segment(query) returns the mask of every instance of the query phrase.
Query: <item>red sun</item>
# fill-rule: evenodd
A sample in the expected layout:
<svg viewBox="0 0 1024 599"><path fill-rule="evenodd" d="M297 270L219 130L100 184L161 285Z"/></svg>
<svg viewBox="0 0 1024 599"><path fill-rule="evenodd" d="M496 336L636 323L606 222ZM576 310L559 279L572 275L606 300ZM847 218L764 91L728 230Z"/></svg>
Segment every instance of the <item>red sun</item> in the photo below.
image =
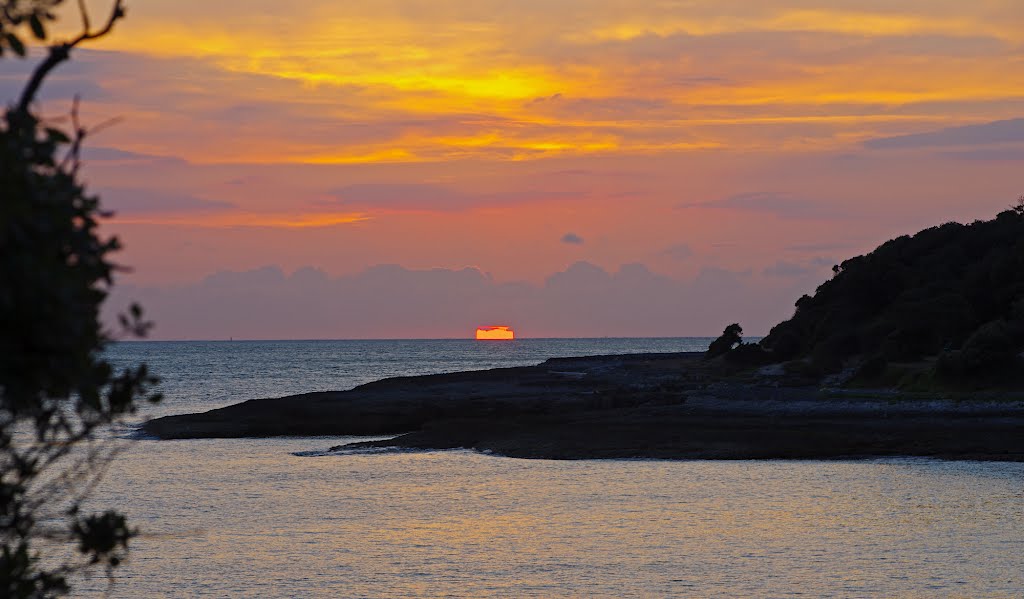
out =
<svg viewBox="0 0 1024 599"><path fill-rule="evenodd" d="M478 340L514 340L515 336L513 329L511 327L502 325L494 326L482 326L477 328L475 338Z"/></svg>

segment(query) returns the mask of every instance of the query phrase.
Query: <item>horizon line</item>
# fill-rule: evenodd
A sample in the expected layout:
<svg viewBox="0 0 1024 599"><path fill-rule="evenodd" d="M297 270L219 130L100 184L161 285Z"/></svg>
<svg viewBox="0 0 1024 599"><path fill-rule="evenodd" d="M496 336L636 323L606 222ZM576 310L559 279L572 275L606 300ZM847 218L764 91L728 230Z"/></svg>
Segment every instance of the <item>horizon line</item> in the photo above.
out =
<svg viewBox="0 0 1024 599"><path fill-rule="evenodd" d="M425 337L411 338L385 337L373 338L367 337L364 338L238 338L176 339L127 339L111 340L110 344L121 343L155 343L178 342L278 342L351 341L479 341L471 337ZM619 340L626 339L716 339L715 335L704 335L674 336L583 336L525 337L517 337L510 342L525 340L571 340L584 339L588 340L611 339ZM749 335L744 338L761 338L761 335Z"/></svg>

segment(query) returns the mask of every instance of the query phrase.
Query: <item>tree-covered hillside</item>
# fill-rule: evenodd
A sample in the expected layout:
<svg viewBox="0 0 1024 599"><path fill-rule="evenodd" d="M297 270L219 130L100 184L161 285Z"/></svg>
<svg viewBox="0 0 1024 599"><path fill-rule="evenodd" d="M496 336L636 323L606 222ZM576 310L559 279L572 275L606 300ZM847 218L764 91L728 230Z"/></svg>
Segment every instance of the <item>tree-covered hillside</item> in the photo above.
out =
<svg viewBox="0 0 1024 599"><path fill-rule="evenodd" d="M949 223L888 241L866 255L852 258L833 268L836 275L818 287L814 295L798 299L794 316L774 327L760 345L764 353L747 344L732 351L741 362L782 362L801 359L821 372L837 371L857 358L863 369L880 372L891 362L909 362L936 357L935 370L940 376L974 377L1018 366L1024 345L1024 197L1015 208L998 214L995 219L967 224Z"/></svg>

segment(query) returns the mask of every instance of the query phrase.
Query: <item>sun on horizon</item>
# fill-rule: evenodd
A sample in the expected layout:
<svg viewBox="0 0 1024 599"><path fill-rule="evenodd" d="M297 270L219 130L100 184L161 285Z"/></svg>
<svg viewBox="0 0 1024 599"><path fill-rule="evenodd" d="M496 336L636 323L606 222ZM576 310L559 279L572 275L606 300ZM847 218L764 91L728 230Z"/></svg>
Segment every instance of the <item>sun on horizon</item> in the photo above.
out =
<svg viewBox="0 0 1024 599"><path fill-rule="evenodd" d="M510 326L500 325L492 326L481 326L477 328L475 336L476 340L515 340L515 335L514 331Z"/></svg>

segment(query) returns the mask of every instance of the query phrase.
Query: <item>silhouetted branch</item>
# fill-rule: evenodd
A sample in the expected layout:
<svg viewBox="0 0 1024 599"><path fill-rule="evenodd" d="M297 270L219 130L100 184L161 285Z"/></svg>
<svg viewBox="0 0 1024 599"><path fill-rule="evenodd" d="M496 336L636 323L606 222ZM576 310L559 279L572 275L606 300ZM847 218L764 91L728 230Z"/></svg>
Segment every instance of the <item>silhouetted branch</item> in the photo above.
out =
<svg viewBox="0 0 1024 599"><path fill-rule="evenodd" d="M37 66L23 91L17 106L15 112L27 116L30 105L34 100L43 82L49 73L60 64L69 58L71 49L83 42L103 37L111 31L115 23L125 15L123 0L115 0L113 7L104 27L96 31L91 31L90 22L83 0L79 0L79 6L82 14L83 26L83 32L73 39L50 47L46 59Z"/></svg>
<svg viewBox="0 0 1024 599"><path fill-rule="evenodd" d="M83 23L83 31L89 31L91 28L90 21L86 5L85 4L85 0L78 0L78 3Z"/></svg>
<svg viewBox="0 0 1024 599"><path fill-rule="evenodd" d="M95 126L87 128L81 124L79 114L80 96L74 95L70 118L73 128L72 137L66 154L61 163L60 168L77 174L80 166L80 156L83 143L87 135L91 135L110 127L122 121L124 117L114 117L106 120ZM100 216L106 216L105 212L101 212Z"/></svg>

